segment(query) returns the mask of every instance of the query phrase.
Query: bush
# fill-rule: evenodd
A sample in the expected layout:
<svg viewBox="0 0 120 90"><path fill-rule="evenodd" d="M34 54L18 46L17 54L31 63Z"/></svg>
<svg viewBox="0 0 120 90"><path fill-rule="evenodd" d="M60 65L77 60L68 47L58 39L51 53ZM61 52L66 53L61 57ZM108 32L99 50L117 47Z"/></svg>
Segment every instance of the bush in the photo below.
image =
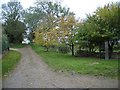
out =
<svg viewBox="0 0 120 90"><path fill-rule="evenodd" d="M115 47L113 47L115 52L120 52L120 43L116 45L113 46Z"/></svg>
<svg viewBox="0 0 120 90"><path fill-rule="evenodd" d="M60 51L58 52L64 53L68 53L69 52L69 48L66 46L59 46L58 50Z"/></svg>
<svg viewBox="0 0 120 90"><path fill-rule="evenodd" d="M4 34L2 36L2 51L9 50L9 44L7 36Z"/></svg>
<svg viewBox="0 0 120 90"><path fill-rule="evenodd" d="M97 53L85 51L79 50L75 53L75 56L80 57L98 57L97 54Z"/></svg>

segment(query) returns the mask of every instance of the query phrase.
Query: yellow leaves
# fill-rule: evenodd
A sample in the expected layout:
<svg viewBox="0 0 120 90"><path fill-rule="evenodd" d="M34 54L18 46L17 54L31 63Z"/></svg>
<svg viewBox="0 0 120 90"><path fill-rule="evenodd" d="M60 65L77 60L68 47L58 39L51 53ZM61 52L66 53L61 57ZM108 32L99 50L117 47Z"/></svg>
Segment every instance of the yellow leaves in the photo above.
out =
<svg viewBox="0 0 120 90"><path fill-rule="evenodd" d="M68 38L66 39L72 39L70 38L74 35L72 34L75 34L75 30L79 25L77 20L76 20L74 15L71 15L67 16L61 17L61 19L59 23L59 26L60 30L59 28L60 32L58 33L62 35L59 37L65 38L67 35Z"/></svg>
<svg viewBox="0 0 120 90"><path fill-rule="evenodd" d="M67 17L68 23L71 23L69 24L74 25L76 21L74 16L72 15Z"/></svg>
<svg viewBox="0 0 120 90"><path fill-rule="evenodd" d="M40 31L35 31L34 34L35 35L34 42L39 45L42 45L43 43L43 33L38 32Z"/></svg>
<svg viewBox="0 0 120 90"><path fill-rule="evenodd" d="M37 44L42 45L47 45L45 46L54 45L57 41L57 32L55 31L57 31L54 27L53 29L49 29L51 30L47 32L42 32L36 31L34 32L35 36L34 42Z"/></svg>
<svg viewBox="0 0 120 90"><path fill-rule="evenodd" d="M74 16L75 15L71 15L67 16L61 17L59 25L60 27L61 28L65 29L70 28L75 25L77 21Z"/></svg>
<svg viewBox="0 0 120 90"><path fill-rule="evenodd" d="M65 41L71 37L73 33L74 29L75 28L77 24L77 20L75 19L74 15L70 15L68 16L64 16L62 17L58 20L56 25L50 26L53 24L48 22L46 22L50 24L49 25L45 24L46 25L39 24L41 25L37 26L35 33L34 31L35 37L35 39L34 40L36 44L45 45L47 46L52 45L59 45L57 44L61 43L62 40ZM47 31L46 29L47 27Z"/></svg>

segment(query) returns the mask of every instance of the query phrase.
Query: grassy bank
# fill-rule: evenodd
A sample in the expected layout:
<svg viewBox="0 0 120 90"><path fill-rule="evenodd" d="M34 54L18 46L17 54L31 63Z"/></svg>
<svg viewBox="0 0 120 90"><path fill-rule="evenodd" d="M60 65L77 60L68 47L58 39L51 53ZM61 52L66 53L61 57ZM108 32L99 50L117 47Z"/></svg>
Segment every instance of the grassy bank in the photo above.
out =
<svg viewBox="0 0 120 90"><path fill-rule="evenodd" d="M1 61L2 65L2 76L3 76L13 69L20 59L21 58L21 54L19 52L15 51L9 51L2 59L2 63Z"/></svg>
<svg viewBox="0 0 120 90"><path fill-rule="evenodd" d="M80 74L84 74L82 75L87 74L97 76L103 76L111 78L116 78L117 80L118 74L118 60L102 60L94 58L86 58L76 57L72 57L71 55L59 53L53 52L45 52L43 48L39 46L35 45L32 45L33 50L42 57L45 62L52 68L57 71L60 71L58 70L62 71L67 72L65 71L70 72L75 72Z"/></svg>

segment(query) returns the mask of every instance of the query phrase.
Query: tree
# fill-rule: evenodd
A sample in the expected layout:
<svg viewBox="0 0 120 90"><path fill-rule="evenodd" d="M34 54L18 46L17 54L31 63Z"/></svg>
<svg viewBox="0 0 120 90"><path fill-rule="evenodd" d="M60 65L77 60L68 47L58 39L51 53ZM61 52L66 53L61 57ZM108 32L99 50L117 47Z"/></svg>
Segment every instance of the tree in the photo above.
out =
<svg viewBox="0 0 120 90"><path fill-rule="evenodd" d="M53 27L53 29L47 32L43 32L37 31L33 32L35 33L35 37L34 42L39 45L45 46L46 47L46 51L48 51L50 46L55 45L57 45L58 41L57 43L57 34L55 29Z"/></svg>
<svg viewBox="0 0 120 90"><path fill-rule="evenodd" d="M26 29L26 27L24 23L20 21L12 21L12 20L7 24L5 26L5 32L7 35L10 43L21 43L23 39L23 35Z"/></svg>
<svg viewBox="0 0 120 90"><path fill-rule="evenodd" d="M36 3L38 9L39 8L40 11L44 13L44 17L38 19L40 20L37 22L37 25L35 31L36 33L35 32L35 39L34 40L38 42L36 38L38 38L36 35L37 35L39 34L36 34L37 33L39 32L40 34L41 35L43 35L43 38L41 38L41 36L39 37L40 40L40 38L43 39L43 40L41 40L41 44L42 42L43 41L44 41L43 45L45 46L47 51L48 51L48 49L51 45L55 45L56 43L56 46L58 42L59 43L58 39L58 35L57 37L58 33L57 34L58 30L60 19L61 17L67 15L65 16L72 14L72 13L68 11L70 10L66 8L61 6L61 5L56 3L50 2L41 2L37 1Z"/></svg>
<svg viewBox="0 0 120 90"><path fill-rule="evenodd" d="M31 7L26 10L24 16L24 21L27 26L28 32L29 30L29 35L27 36L30 41L31 41L31 43L34 38L34 34L33 33L37 26L39 21L41 20L39 19L42 19L45 15L45 13L41 11L41 9L40 8L36 6L37 7Z"/></svg>
<svg viewBox="0 0 120 90"><path fill-rule="evenodd" d="M22 19L23 12L23 8L21 4L19 4L21 3L16 1L16 0L12 1L6 3L8 4L2 4L2 19L4 19L6 21L14 20L18 20Z"/></svg>
<svg viewBox="0 0 120 90"><path fill-rule="evenodd" d="M89 48L90 52L91 50L91 48L97 45L98 47L99 45L99 47L100 53L102 48L103 48L104 42L108 41L109 45L109 52L113 53L113 47L120 38L120 35L119 37L118 32L120 32L119 28L118 27L120 26L119 23L119 19L118 21L119 16L119 12L118 12L119 10L118 3L113 3L111 4L105 5L103 8L101 7L98 8L93 15L88 15L86 20L84 22L79 29L79 33L78 37L81 39L78 41L84 40L88 42L90 50Z"/></svg>
<svg viewBox="0 0 120 90"><path fill-rule="evenodd" d="M120 38L120 34L119 36L120 28L119 30L120 26L120 21L118 20L119 18L120 11L119 13L120 9L119 5L120 3L120 2L115 2L117 3L113 3L105 5L104 8L98 8L95 13L96 13L96 14L99 19L100 26L102 30L105 29L106 29L107 33L107 37L108 35L109 37L106 41L108 42L110 55L110 57L113 51L113 47L116 43L117 45L117 43Z"/></svg>
<svg viewBox="0 0 120 90"><path fill-rule="evenodd" d="M100 46L99 49L100 47L99 51L101 48L101 46L103 42L107 40L107 39L111 37L111 33L107 32L107 29L106 29L101 29L101 27L98 21L98 17L95 15L89 15L88 14L87 19L84 23L82 27L82 31L80 33L85 36L82 37L82 38L87 41L88 41L89 47L89 51L92 52L93 52L94 48L94 46L97 46L95 45ZM105 28L107 26L103 27Z"/></svg>
<svg viewBox="0 0 120 90"><path fill-rule="evenodd" d="M27 11L26 9L25 17L25 21L28 26L29 30L30 29L32 35L31 39L34 39L34 35L32 33L35 29L36 31L36 28L40 27L42 23L43 24L44 23L44 30L48 30L54 27L58 26L59 19L62 15L63 16L70 14L69 9L69 8L62 7L60 4L61 3L54 2L56 3L50 2L42 2L38 0L37 0L34 7L30 7ZM46 24L45 24L44 22L46 22Z"/></svg>
<svg viewBox="0 0 120 90"><path fill-rule="evenodd" d="M64 43L69 46L73 56L74 56L74 48L76 41L75 35L76 35L77 30L78 26L78 22L75 18L75 16L71 14L71 15L61 17L61 21L59 23L59 33L60 31L59 35L60 33L59 38L60 38L62 43Z"/></svg>
<svg viewBox="0 0 120 90"><path fill-rule="evenodd" d="M11 1L6 4L2 4L2 18L5 22L4 23L5 32L7 35L10 43L20 43L21 42L23 38L23 34L26 28L25 24L21 21L19 20L22 20L23 11L23 7L21 6L20 2L18 2L15 0L13 1Z"/></svg>
<svg viewBox="0 0 120 90"><path fill-rule="evenodd" d="M7 36L4 31L4 27L2 27L1 31L0 32L0 54L5 51L8 50L9 50L9 44ZM4 26L2 25L1 23L1 26Z"/></svg>

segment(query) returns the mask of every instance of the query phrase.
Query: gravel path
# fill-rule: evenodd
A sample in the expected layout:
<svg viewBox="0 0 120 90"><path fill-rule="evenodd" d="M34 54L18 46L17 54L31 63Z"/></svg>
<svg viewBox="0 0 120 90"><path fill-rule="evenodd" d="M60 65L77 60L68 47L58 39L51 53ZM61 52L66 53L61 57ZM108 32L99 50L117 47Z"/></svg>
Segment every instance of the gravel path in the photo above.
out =
<svg viewBox="0 0 120 90"><path fill-rule="evenodd" d="M31 48L32 47L26 47L19 50L22 54L22 58L18 65L17 66L3 81L3 88L118 88L118 81L116 80L104 78L99 78L90 76L76 75L78 74L73 75L69 73L58 72L54 72L52 69L48 68L48 67L40 58Z"/></svg>

